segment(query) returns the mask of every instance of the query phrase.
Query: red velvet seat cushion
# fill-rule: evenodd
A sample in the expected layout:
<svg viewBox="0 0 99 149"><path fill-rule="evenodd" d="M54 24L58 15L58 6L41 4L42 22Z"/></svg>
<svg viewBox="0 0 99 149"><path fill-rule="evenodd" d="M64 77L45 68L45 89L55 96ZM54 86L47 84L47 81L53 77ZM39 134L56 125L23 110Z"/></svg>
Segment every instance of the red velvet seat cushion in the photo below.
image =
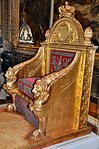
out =
<svg viewBox="0 0 99 149"><path fill-rule="evenodd" d="M33 95L32 91L33 85L38 78L26 78L22 79L19 79L18 82L18 89L22 92L24 93L32 99L33 99Z"/></svg>

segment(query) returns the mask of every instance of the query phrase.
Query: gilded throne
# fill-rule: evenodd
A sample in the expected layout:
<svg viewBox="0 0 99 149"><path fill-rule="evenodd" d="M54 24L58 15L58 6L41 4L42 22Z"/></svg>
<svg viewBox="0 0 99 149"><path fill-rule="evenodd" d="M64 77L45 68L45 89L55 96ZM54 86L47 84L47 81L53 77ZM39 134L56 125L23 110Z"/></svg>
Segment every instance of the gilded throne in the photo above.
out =
<svg viewBox="0 0 99 149"><path fill-rule="evenodd" d="M4 87L8 93L12 95L13 103L7 106L8 110L16 110L20 112L24 117L34 125L35 129L33 133L34 142L35 146L41 146L52 144L69 139L87 134L91 132L91 130L87 125L88 114L90 97L91 86L94 62L95 48L91 43L92 31L89 27L84 32L81 25L75 18L75 9L73 6L69 6L67 1L64 6L59 6L59 18L53 25L51 29L46 32L46 39L41 45L36 56L29 60L19 64L13 67L8 69L6 73L6 83Z"/></svg>

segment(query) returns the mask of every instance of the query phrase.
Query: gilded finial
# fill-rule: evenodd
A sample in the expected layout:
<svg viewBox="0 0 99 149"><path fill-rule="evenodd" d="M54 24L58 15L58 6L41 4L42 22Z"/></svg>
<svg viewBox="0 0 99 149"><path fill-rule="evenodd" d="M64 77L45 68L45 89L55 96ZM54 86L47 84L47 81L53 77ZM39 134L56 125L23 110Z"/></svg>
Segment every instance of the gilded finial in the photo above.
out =
<svg viewBox="0 0 99 149"><path fill-rule="evenodd" d="M45 41L48 45L49 41L50 35L50 30L47 30L45 34L46 40Z"/></svg>
<svg viewBox="0 0 99 149"><path fill-rule="evenodd" d="M92 35L93 37L92 29L89 27L87 27L84 33L85 41L84 43L87 45L90 45L88 46L92 45L91 41Z"/></svg>
<svg viewBox="0 0 99 149"><path fill-rule="evenodd" d="M64 16L74 18L75 14L75 7L73 6L69 6L68 2L65 2L65 5L61 6L60 6L58 10L59 10L59 15L60 17Z"/></svg>

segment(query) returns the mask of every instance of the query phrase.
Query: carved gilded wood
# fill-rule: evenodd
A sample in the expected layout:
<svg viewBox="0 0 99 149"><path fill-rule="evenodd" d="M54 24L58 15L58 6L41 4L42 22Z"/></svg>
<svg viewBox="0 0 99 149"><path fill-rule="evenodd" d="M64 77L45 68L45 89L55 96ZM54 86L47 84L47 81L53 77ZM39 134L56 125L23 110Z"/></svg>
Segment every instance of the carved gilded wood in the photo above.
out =
<svg viewBox="0 0 99 149"><path fill-rule="evenodd" d="M12 68L9 68L6 74L7 82L4 87L12 96L14 100L16 94L23 98L29 103L29 108L37 117L39 121L38 129L33 132L33 140L35 146L43 145L51 143L57 143L61 139L62 141L68 139L75 137L81 136L87 134L91 132L87 125L88 112L89 106L91 88L93 69L95 53L95 47L91 43L92 32L91 28L87 28L84 32L80 24L74 17L75 11L74 7L68 5L67 1L65 4L66 5L59 8L60 16L51 29L46 32L46 40L42 43L42 47L39 50L37 55L33 58ZM69 52L74 52L75 54L73 61L66 67L62 69L52 73L51 74L49 70L50 66L50 59L51 55L50 54L52 50L56 51ZM34 99L33 100L21 92L17 88L17 80L20 78L33 77L37 76L41 77L35 82L32 91L34 95ZM12 104L12 109L16 108ZM11 109L11 105L7 108Z"/></svg>

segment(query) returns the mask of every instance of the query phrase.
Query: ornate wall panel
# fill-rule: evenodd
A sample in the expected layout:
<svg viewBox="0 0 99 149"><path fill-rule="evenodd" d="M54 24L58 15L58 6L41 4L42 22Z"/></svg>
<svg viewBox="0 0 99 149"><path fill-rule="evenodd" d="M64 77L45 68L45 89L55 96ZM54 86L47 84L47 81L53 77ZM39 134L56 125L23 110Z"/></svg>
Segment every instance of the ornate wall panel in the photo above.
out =
<svg viewBox="0 0 99 149"><path fill-rule="evenodd" d="M2 13L1 16L2 23L1 21L2 35L3 39L8 41L11 42L12 40L12 38L16 46L17 42L17 38L19 27L19 0L2 0L0 1L1 3L1 7L2 5L1 10Z"/></svg>

